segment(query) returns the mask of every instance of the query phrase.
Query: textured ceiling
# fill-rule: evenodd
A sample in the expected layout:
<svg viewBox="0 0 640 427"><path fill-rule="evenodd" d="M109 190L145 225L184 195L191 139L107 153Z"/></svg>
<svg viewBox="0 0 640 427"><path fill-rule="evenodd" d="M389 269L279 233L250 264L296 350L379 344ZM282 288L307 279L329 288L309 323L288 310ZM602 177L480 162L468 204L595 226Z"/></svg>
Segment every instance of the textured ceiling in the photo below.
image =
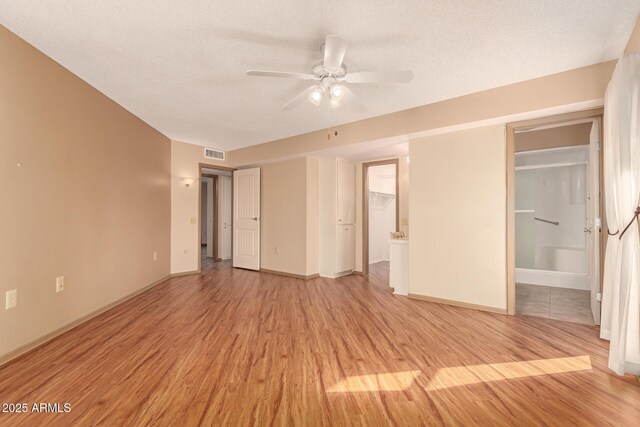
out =
<svg viewBox="0 0 640 427"><path fill-rule="evenodd" d="M367 0L310 2L297 0L260 1L150 0L0 0L0 22L111 98L172 139L229 150L396 111L495 87L613 59L622 53L640 12L640 0L431 0ZM409 84L380 84L350 85L368 108L364 113L343 108L329 111L305 103L294 111L280 111L280 107L307 86L308 82L245 76L247 69L265 69L307 72L320 57L319 48L326 34L338 34L350 43L344 60L350 71L412 69L416 78Z"/></svg>

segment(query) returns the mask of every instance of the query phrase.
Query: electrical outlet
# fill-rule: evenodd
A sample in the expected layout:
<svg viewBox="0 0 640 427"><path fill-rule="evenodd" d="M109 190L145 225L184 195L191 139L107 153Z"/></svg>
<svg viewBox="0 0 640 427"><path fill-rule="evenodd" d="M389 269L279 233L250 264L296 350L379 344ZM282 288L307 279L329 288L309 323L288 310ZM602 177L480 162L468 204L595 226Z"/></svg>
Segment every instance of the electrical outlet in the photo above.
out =
<svg viewBox="0 0 640 427"><path fill-rule="evenodd" d="M65 287L64 280L64 276L60 276L56 278L56 293L59 293L64 291Z"/></svg>
<svg viewBox="0 0 640 427"><path fill-rule="evenodd" d="M155 250L153 253L153 261L157 261L158 257L157 253Z"/></svg>
<svg viewBox="0 0 640 427"><path fill-rule="evenodd" d="M12 289L14 290L6 291L5 308L7 310L13 308L17 306L17 289Z"/></svg>
<svg viewBox="0 0 640 427"><path fill-rule="evenodd" d="M401 218L401 225L408 225L408 218L404 217L406 218Z"/></svg>
<svg viewBox="0 0 640 427"><path fill-rule="evenodd" d="M197 224L197 218L195 217L190 217L189 222L190 220L190 224L194 225Z"/></svg>

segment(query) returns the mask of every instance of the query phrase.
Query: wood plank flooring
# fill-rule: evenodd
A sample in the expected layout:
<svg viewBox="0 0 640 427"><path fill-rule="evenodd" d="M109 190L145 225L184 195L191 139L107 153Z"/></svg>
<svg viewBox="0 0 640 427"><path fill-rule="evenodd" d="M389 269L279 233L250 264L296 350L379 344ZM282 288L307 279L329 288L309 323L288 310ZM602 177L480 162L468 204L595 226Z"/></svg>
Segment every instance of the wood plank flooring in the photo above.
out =
<svg viewBox="0 0 640 427"><path fill-rule="evenodd" d="M201 247L201 270L204 271L213 268L215 268L217 261L216 261L212 258L207 257L206 250L207 249L206 245L205 245Z"/></svg>
<svg viewBox="0 0 640 427"><path fill-rule="evenodd" d="M389 285L389 279L390 269L388 260L375 263L369 264L369 272L368 279L370 284L379 286L388 287Z"/></svg>
<svg viewBox="0 0 640 427"><path fill-rule="evenodd" d="M618 377L606 369L608 343L598 339L595 327L531 317L513 317L413 300L393 295L383 279L384 275L373 273L374 281L358 275L333 280L320 278L308 281L230 268L228 262L213 263L203 274L173 278L0 368L0 400L5 403L59 402L71 404L71 413L0 414L0 425L206 426L221 425L358 425L375 426L398 425L637 425L640 418L640 384L634 376Z"/></svg>

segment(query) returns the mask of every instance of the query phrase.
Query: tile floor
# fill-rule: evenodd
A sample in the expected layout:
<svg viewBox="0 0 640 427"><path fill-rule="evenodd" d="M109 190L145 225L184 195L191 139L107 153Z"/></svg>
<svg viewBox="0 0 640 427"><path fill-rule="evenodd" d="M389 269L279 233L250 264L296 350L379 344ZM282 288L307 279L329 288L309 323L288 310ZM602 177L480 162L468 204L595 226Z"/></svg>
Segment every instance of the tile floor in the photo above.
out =
<svg viewBox="0 0 640 427"><path fill-rule="evenodd" d="M590 307L590 292L582 290L560 288L544 286L523 284L516 284L516 314L528 315L584 324L594 325Z"/></svg>

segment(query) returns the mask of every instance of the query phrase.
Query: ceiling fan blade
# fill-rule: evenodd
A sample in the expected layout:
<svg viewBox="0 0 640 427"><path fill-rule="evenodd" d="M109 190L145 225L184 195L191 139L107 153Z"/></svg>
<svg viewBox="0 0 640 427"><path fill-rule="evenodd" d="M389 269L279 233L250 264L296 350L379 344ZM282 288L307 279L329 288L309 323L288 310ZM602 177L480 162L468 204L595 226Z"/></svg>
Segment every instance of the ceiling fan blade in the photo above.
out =
<svg viewBox="0 0 640 427"><path fill-rule="evenodd" d="M286 104L280 108L282 109L280 110L289 110L297 106L303 102L308 98L310 93L316 88L319 87L314 85L308 88L299 94Z"/></svg>
<svg viewBox="0 0 640 427"><path fill-rule="evenodd" d="M329 35L326 38L324 49L324 68L329 71L337 71L339 70L345 55L347 48L347 42L339 36Z"/></svg>
<svg viewBox="0 0 640 427"><path fill-rule="evenodd" d="M363 72L349 73L345 76L345 80L350 83L367 83L390 82L409 83L413 78L413 71L404 70L402 71L391 71L369 72Z"/></svg>
<svg viewBox="0 0 640 427"><path fill-rule="evenodd" d="M348 105L352 109L357 112L362 112L366 110L366 107L354 93L347 87L343 85L344 96L342 101Z"/></svg>
<svg viewBox="0 0 640 427"><path fill-rule="evenodd" d="M250 70L245 73L250 76L275 77L295 78L300 79L307 80L311 80L315 78L314 74L302 73L283 72L277 71Z"/></svg>

